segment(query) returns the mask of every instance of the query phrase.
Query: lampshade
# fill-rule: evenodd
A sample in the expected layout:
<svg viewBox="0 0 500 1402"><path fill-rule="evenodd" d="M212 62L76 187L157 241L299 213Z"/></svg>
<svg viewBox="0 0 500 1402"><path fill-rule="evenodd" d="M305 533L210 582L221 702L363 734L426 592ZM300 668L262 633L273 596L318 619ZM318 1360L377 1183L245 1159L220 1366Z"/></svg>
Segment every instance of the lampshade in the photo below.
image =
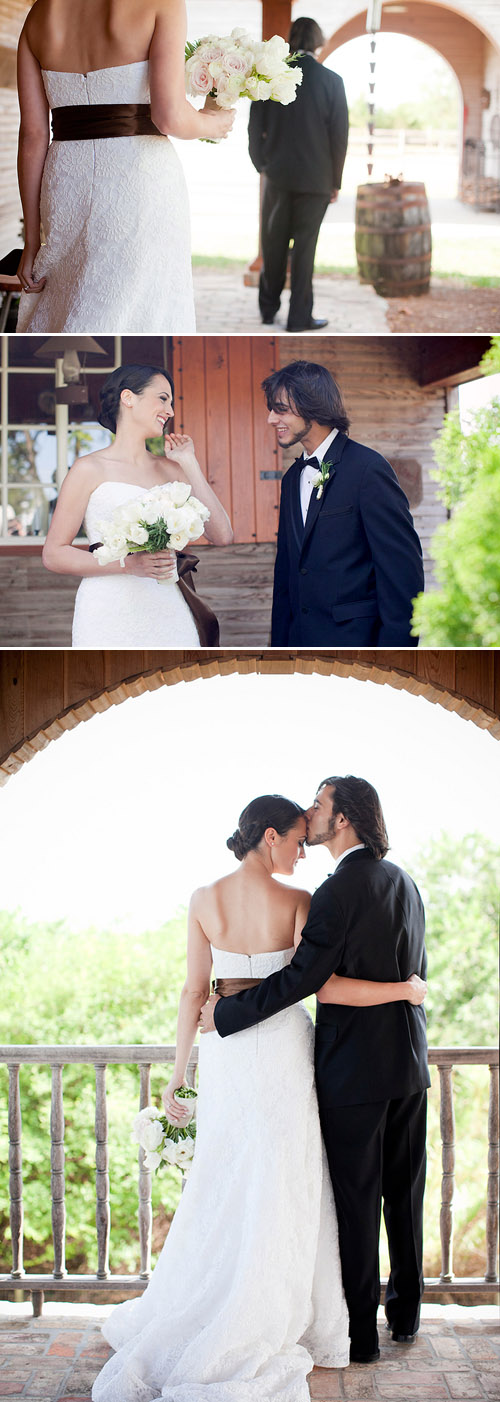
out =
<svg viewBox="0 0 500 1402"><path fill-rule="evenodd" d="M81 336L61 335L49 338L34 354L34 358L45 358L53 360L62 356L70 350L82 354L106 355L107 353L92 336Z"/></svg>

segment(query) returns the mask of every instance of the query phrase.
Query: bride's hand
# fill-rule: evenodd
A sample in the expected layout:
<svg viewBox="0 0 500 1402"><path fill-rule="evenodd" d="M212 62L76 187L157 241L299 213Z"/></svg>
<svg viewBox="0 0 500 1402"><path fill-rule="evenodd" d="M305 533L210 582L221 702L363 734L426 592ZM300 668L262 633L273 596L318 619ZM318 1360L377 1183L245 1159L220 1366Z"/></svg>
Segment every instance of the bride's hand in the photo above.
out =
<svg viewBox="0 0 500 1402"><path fill-rule="evenodd" d="M184 467L186 459L191 458L196 459L194 444L192 438L188 435L184 434L166 433L164 436L165 457L176 461Z"/></svg>
<svg viewBox="0 0 500 1402"><path fill-rule="evenodd" d="M124 568L127 574L131 574L136 576L153 578L157 580L167 580L176 574L176 551L166 550L154 553L143 551L130 553L126 558Z"/></svg>
<svg viewBox="0 0 500 1402"><path fill-rule="evenodd" d="M17 272L17 275L24 291L30 293L40 293L46 282L45 276L37 282L33 280L33 266L38 250L30 251L27 245L24 249Z"/></svg>
<svg viewBox="0 0 500 1402"><path fill-rule="evenodd" d="M224 109L208 105L203 108L204 113L210 118L210 132L207 139L212 140L218 140L225 139L229 134L231 130L235 119L236 113L234 108L228 109Z"/></svg>
<svg viewBox="0 0 500 1402"><path fill-rule="evenodd" d="M420 978L417 974L413 974L407 981L406 985L407 991L406 1000L416 1006L420 1005L425 999L427 992L427 983Z"/></svg>
<svg viewBox="0 0 500 1402"><path fill-rule="evenodd" d="M167 1117L175 1123L181 1124L185 1120L191 1118L192 1110L192 1106L188 1101L189 1107L185 1109L174 1100L174 1094L179 1088L185 1084L182 1077L173 1075L162 1094L162 1101Z"/></svg>

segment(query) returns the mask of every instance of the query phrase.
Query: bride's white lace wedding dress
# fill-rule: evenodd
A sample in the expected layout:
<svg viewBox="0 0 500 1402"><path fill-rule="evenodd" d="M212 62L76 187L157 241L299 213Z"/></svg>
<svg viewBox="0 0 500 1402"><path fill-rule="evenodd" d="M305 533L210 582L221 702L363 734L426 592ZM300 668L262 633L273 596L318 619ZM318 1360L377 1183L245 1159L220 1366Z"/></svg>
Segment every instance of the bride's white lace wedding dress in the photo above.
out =
<svg viewBox="0 0 500 1402"><path fill-rule="evenodd" d="M177 584L168 580L160 582L152 578L133 576L120 569L120 574L95 576L82 579L75 600L72 645L79 648L138 648L199 647L200 639L193 615ZM101 540L100 523L110 518L117 507L139 495L146 495L144 487L113 481L104 481L89 496L84 522L86 534L91 545Z"/></svg>
<svg viewBox="0 0 500 1402"><path fill-rule="evenodd" d="M319 1123L313 1070L313 1024L304 1006L299 1004L252 1028L222 1040L215 1032L201 1037L196 1150L190 1175L158 1262L144 1296L116 1307L103 1328L105 1337L116 1351L94 1382L93 1402L147 1402L160 1397L166 1402L278 1402L309 1402L307 1376L314 1364L339 1368L348 1364L348 1317L342 1290L334 1203ZM218 977L264 977L290 962L294 949L250 956L213 949L214 969Z"/></svg>
<svg viewBox="0 0 500 1402"><path fill-rule="evenodd" d="M40 214L45 241L34 264L34 278L48 277L41 294L21 294L18 332L61 332L186 334L195 331L190 250L189 206L186 183L177 153L167 136L135 135L97 139L53 141L48 150L42 181ZM148 60L82 74L47 71L41 72L50 108L104 104L146 104L150 101Z"/></svg>

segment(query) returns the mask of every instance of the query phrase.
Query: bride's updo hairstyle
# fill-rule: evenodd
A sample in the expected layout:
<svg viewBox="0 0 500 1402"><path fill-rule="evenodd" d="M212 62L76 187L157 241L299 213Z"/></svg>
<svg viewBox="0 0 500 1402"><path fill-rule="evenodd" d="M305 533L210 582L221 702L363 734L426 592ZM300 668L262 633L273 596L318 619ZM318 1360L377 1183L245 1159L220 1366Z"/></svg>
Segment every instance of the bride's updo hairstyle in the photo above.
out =
<svg viewBox="0 0 500 1402"><path fill-rule="evenodd" d="M287 834L295 825L305 811L300 805L280 795L262 795L249 803L240 815L237 829L227 840L227 846L234 854L238 861L242 861L249 852L257 848L266 830L271 827L275 829L281 837Z"/></svg>
<svg viewBox="0 0 500 1402"><path fill-rule="evenodd" d="M115 435L120 408L120 397L123 390L128 388L135 394L141 394L152 379L158 376L162 376L169 382L172 392L172 405L173 403L174 387L172 377L166 369L147 365L125 365L117 368L107 379L100 392L100 410L99 423Z"/></svg>

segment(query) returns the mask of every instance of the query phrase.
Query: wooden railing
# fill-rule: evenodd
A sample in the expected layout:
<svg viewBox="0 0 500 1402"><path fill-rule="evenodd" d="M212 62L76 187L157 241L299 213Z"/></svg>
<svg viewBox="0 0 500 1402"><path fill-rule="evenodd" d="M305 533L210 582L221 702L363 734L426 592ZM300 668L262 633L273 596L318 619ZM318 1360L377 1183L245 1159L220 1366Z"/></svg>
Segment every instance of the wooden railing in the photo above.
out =
<svg viewBox="0 0 500 1402"><path fill-rule="evenodd" d="M151 1174L144 1166L144 1153L139 1149L138 1208L138 1231L140 1251L140 1273L135 1276L112 1275L109 1270L110 1214L106 1067L114 1063L140 1066L140 1109L149 1103L151 1065L169 1065L175 1060L175 1046L69 1046L12 1045L0 1048L0 1059L9 1069L9 1113L10 1218L12 1239L12 1269L9 1275L0 1275L0 1296L19 1290L31 1293L34 1313L41 1314L44 1291L56 1291L64 1295L74 1292L118 1291L123 1295L144 1289L150 1276L152 1223ZM425 1297L448 1294L478 1295L478 1299L495 1297L498 1291L497 1256L498 1237L499 1125L498 1099L499 1055L495 1048L431 1048L428 1061L438 1069L440 1084L440 1116L442 1151L442 1176L440 1224L442 1257L440 1277L426 1281ZM452 1256L455 1155L455 1130L453 1088L453 1067L489 1065L490 1077L486 1218L486 1271L482 1278L454 1278ZM95 1066L96 1214L97 1242L97 1270L95 1275L67 1274L65 1266L65 1214L63 1066L77 1063ZM51 1187L54 1266L51 1276L24 1272L23 1248L22 1120L20 1094L20 1066L28 1063L52 1066L51 1135ZM195 1048L188 1066L187 1080L193 1085L198 1055Z"/></svg>

